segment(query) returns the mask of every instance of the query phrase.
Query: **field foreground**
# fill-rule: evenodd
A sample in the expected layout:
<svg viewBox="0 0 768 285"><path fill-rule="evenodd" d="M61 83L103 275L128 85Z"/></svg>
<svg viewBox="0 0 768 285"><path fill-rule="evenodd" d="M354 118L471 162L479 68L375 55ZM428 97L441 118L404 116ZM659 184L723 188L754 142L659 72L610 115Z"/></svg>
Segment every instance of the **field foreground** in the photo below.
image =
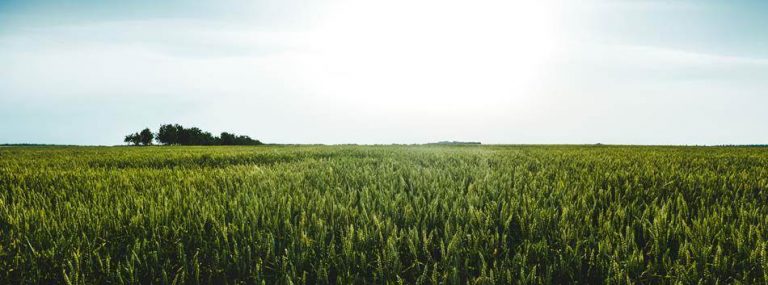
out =
<svg viewBox="0 0 768 285"><path fill-rule="evenodd" d="M0 284L47 283L162 283L371 284L390 283L496 284L629 283L768 283L768 148L568 146L374 146L265 147L90 147L0 148Z"/></svg>

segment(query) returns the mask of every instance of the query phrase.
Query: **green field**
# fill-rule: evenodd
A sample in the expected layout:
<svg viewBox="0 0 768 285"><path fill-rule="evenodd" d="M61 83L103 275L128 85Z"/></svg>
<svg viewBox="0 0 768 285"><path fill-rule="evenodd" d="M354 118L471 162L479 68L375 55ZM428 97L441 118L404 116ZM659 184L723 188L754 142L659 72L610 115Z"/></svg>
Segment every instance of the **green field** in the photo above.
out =
<svg viewBox="0 0 768 285"><path fill-rule="evenodd" d="M504 146L264 146L252 147L0 147L0 284L48 283L267 284L363 284L404 283L450 284L675 283L768 283L768 148L744 147Z"/></svg>

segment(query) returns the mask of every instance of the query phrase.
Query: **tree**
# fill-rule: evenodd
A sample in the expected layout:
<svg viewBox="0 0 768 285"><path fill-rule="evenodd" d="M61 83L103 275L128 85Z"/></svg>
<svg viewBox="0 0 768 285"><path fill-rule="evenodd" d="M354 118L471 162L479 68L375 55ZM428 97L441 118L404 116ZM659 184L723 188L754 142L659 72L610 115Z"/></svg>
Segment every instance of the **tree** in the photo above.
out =
<svg viewBox="0 0 768 285"><path fill-rule="evenodd" d="M125 136L124 142L135 145L139 145L141 143L141 139L139 133L134 133Z"/></svg>
<svg viewBox="0 0 768 285"><path fill-rule="evenodd" d="M220 136L220 144L223 145L235 145L236 141L236 138L234 134L231 134L226 132L222 132Z"/></svg>
<svg viewBox="0 0 768 285"><path fill-rule="evenodd" d="M146 128L138 133L131 134L125 137L124 142L136 145L151 145L154 138L159 143L165 145L259 145L263 144L259 140L255 140L247 136L224 132L218 137L213 135L209 132L204 131L196 127L186 128L178 124L162 124L156 136L150 129Z"/></svg>
<svg viewBox="0 0 768 285"><path fill-rule="evenodd" d="M161 126L157 135L157 141L162 144L167 145L180 144L179 136L181 131L183 131L183 127L177 124L176 125L166 124Z"/></svg>
<svg viewBox="0 0 768 285"><path fill-rule="evenodd" d="M241 135L243 136L236 136L234 145L259 145L263 144L259 141L253 139L248 136L247 136Z"/></svg>
<svg viewBox="0 0 768 285"><path fill-rule="evenodd" d="M139 140L142 145L147 146L147 145L151 145L154 138L154 134L152 132L149 128L146 128L140 132L139 135Z"/></svg>

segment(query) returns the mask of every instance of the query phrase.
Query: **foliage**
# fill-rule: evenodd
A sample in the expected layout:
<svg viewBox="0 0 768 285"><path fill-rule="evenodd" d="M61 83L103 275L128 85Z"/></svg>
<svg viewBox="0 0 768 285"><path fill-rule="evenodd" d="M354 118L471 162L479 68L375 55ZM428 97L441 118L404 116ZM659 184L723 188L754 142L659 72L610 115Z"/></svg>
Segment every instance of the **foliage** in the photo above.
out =
<svg viewBox="0 0 768 285"><path fill-rule="evenodd" d="M169 145L178 144L179 140L179 134L180 130L183 130L183 127L177 124L173 125L169 124L161 125L157 134L157 138L156 138L158 142L165 145Z"/></svg>
<svg viewBox="0 0 768 285"><path fill-rule="evenodd" d="M159 129L157 137L158 142L165 145L261 145L262 143L247 136L240 136L225 132L221 133L221 137L214 137L211 133L203 131L197 127L185 128L183 126L176 124L163 124Z"/></svg>
<svg viewBox="0 0 768 285"><path fill-rule="evenodd" d="M231 147L106 148L102 147L0 147L0 284L49 283L92 284L158 283L355 284L409 283L483 284L653 283L708 284L725 283L768 284L768 148L563 146L404 146L290 147L272 146L259 148Z"/></svg>
<svg viewBox="0 0 768 285"><path fill-rule="evenodd" d="M245 136L232 134L225 132L221 132L219 144L222 145L258 145L262 144L260 141L251 139L249 136Z"/></svg>
<svg viewBox="0 0 768 285"><path fill-rule="evenodd" d="M146 128L139 133L140 143L143 145L151 145L153 140L154 140L154 135L149 128Z"/></svg>
<svg viewBox="0 0 768 285"><path fill-rule="evenodd" d="M126 143L135 145L139 145L142 141L141 135L138 133L134 133L125 136L124 141Z"/></svg>
<svg viewBox="0 0 768 285"><path fill-rule="evenodd" d="M124 141L125 143L135 145L135 146L142 145L146 146L152 144L152 140L154 139L154 135L149 128L146 128L140 132L135 133L131 134L125 136Z"/></svg>

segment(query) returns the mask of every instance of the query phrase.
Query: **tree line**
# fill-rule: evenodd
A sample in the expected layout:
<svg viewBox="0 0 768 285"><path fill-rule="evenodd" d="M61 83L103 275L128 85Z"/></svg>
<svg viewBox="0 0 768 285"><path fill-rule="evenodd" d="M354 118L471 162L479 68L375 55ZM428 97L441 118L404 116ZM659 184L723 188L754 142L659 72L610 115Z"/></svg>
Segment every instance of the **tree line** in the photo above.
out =
<svg viewBox="0 0 768 285"><path fill-rule="evenodd" d="M244 135L238 135L231 133L223 132L218 136L213 136L210 132L204 131L196 127L186 128L178 124L166 124L161 125L157 133L153 133L149 128L125 136L124 142L130 145L152 145L153 140L163 145L262 145L263 143L257 140Z"/></svg>

